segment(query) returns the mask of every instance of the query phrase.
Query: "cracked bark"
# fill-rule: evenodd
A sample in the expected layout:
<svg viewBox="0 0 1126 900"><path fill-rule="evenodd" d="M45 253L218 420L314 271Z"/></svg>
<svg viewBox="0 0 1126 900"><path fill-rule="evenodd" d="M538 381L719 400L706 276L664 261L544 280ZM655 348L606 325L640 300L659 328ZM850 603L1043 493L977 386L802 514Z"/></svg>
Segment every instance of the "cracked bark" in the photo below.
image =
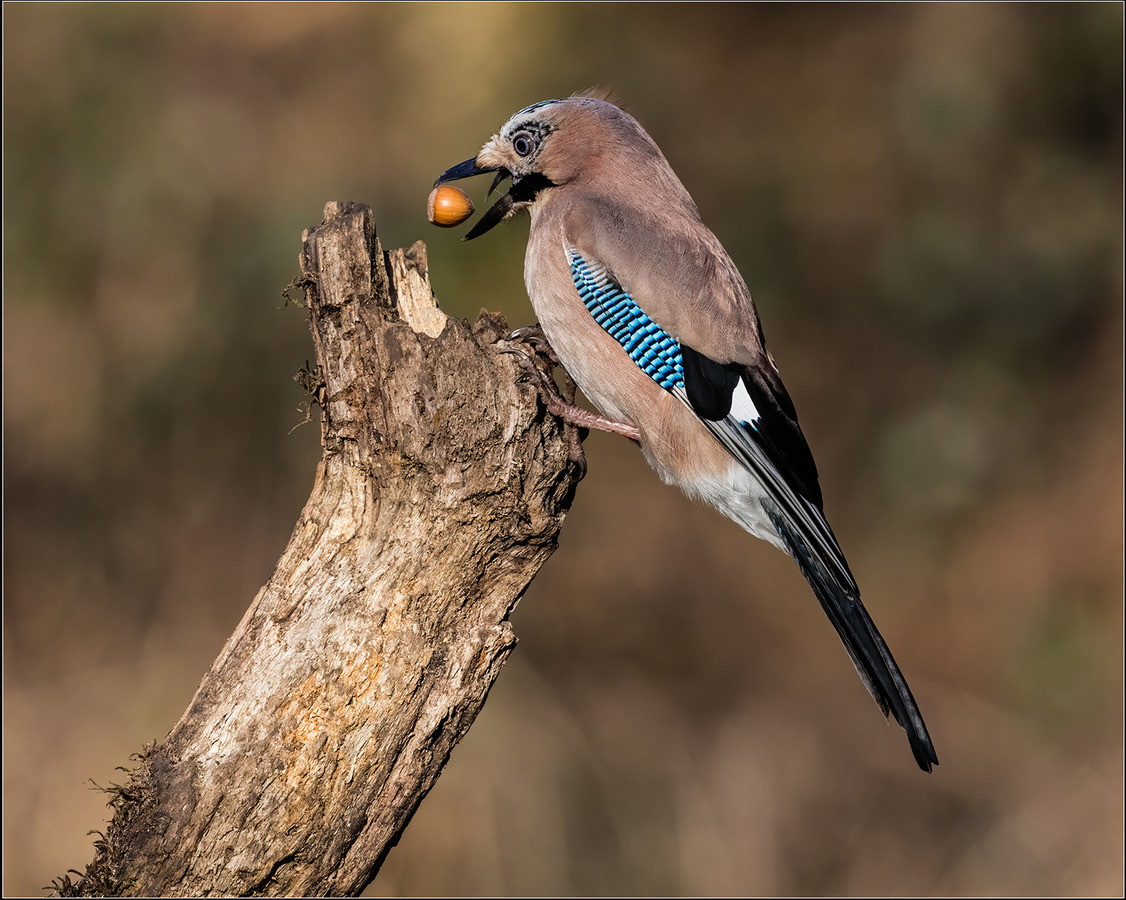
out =
<svg viewBox="0 0 1126 900"><path fill-rule="evenodd" d="M484 313L472 327L438 311L427 281L425 246L382 253L369 207L329 203L323 224L305 233L300 265L318 366L323 451L313 489L274 573L257 595L166 740L140 754L126 784L110 791L114 817L95 847L95 859L75 883L65 876L55 886L64 894L196 895L351 895L369 884L478 712L516 641L508 617L535 573L555 548L577 475L559 422L544 415L533 388L518 381L516 361L493 346L508 331L504 320Z"/></svg>

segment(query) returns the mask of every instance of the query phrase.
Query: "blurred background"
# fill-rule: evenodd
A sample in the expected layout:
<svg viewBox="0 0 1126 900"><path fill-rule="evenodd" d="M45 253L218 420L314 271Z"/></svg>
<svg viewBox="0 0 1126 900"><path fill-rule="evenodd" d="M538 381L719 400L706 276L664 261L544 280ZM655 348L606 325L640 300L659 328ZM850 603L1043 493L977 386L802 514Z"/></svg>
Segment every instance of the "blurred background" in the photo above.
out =
<svg viewBox="0 0 1126 900"><path fill-rule="evenodd" d="M329 199L370 203L385 248L427 240L434 288L446 312L473 319L481 307L504 312L514 326L533 321L521 278L527 223L518 220L469 245L425 222L425 201L436 174L471 155L518 108L595 86L608 87L654 136L747 279L821 471L827 511L875 618L911 682L942 760L932 777L917 771L901 730L886 727L792 561L659 481L630 442L595 433L586 444L590 467L554 554L513 616L520 643L485 708L369 891L373 894L1123 894L1123 458L1122 7L1117 4L790 5L288 4L268 5L4 4L4 894L36 894L70 867L83 870L109 811L92 785L121 781L132 752L167 733L281 552L312 484L320 437L292 375L313 355L302 309L283 304L302 238ZM479 206L488 181L468 186Z"/></svg>

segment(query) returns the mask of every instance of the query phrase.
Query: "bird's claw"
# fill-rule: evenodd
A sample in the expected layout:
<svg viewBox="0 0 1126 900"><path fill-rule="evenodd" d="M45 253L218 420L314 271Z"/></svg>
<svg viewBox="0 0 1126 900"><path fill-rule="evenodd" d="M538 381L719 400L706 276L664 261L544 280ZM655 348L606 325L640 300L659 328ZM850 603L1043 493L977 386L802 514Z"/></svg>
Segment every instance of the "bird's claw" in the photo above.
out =
<svg viewBox="0 0 1126 900"><path fill-rule="evenodd" d="M520 367L535 380L541 389L551 391L560 396L567 406L574 403L577 386L566 371L539 324L514 329L503 339L503 343L521 345L532 352L529 353L516 347L500 348L504 352L523 357ZM563 385L561 389L552 374L556 368L563 372Z"/></svg>
<svg viewBox="0 0 1126 900"><path fill-rule="evenodd" d="M570 398L564 397L550 372L545 372L533 357L520 348L501 347L500 351L516 356L523 374L531 378L547 410L567 423L583 430L595 429L624 436L640 442L640 432L632 423L619 422L574 404L574 384L571 380Z"/></svg>
<svg viewBox="0 0 1126 900"><path fill-rule="evenodd" d="M555 367L561 367L562 364L539 324L535 324L515 329L508 334L505 339L508 343L523 343L532 347L535 353L543 356Z"/></svg>
<svg viewBox="0 0 1126 900"><path fill-rule="evenodd" d="M538 360L541 355L552 369L560 363L537 325L511 332L507 340L515 339L532 346L534 355L517 346L499 347L500 352L515 356L520 370L519 380L531 381L546 409L564 421L564 438L567 444L568 459L577 466L577 480L581 482L587 471L587 464L582 447L582 441L585 434L575 427L566 412L572 408L574 389L572 388L570 401L564 398L551 374L542 367ZM550 353L542 353L545 347Z"/></svg>
<svg viewBox="0 0 1126 900"><path fill-rule="evenodd" d="M549 373L545 371L534 357L519 347L499 347L500 352L515 356L520 370L520 379L533 381L539 388L549 390L553 388L558 391L554 381Z"/></svg>

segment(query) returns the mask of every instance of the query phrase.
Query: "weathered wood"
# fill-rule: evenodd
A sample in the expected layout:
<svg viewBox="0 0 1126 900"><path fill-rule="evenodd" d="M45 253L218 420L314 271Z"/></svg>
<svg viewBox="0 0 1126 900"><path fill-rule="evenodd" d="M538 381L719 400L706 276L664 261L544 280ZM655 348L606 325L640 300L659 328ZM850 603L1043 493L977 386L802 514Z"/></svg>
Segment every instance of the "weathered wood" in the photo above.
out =
<svg viewBox="0 0 1126 900"><path fill-rule="evenodd" d="M516 361L492 346L506 332L504 321L484 314L472 328L439 312L429 290L424 245L382 254L369 208L352 204L328 204L323 225L306 232L301 264L319 372L323 447L312 492L272 577L256 596L182 717L162 743L142 754L126 785L114 793L115 815L83 879L57 885L62 892L149 895L349 895L366 887L478 712L516 640L507 618L538 568L552 552L572 495L575 477L559 423L543 414L532 388L518 382Z"/></svg>

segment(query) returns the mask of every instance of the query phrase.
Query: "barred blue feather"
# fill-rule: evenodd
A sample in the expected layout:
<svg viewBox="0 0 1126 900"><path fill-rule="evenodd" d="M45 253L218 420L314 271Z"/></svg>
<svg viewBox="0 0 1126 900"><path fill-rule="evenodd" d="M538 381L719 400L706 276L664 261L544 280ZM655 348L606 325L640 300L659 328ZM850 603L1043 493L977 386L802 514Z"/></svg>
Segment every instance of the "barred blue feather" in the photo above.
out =
<svg viewBox="0 0 1126 900"><path fill-rule="evenodd" d="M673 391L684 384L683 359L679 343L652 321L603 266L589 264L578 252L568 248L567 254L574 283L584 304L597 323L620 344L633 361L651 378L665 390Z"/></svg>

